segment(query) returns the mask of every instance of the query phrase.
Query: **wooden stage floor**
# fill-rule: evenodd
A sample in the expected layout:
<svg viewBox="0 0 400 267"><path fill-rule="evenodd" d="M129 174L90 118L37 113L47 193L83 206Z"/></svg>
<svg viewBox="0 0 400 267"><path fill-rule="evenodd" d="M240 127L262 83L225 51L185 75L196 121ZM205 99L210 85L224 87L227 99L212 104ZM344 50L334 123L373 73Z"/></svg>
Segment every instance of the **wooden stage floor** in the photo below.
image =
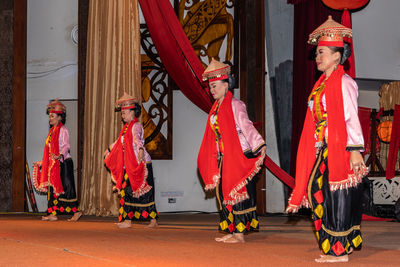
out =
<svg viewBox="0 0 400 267"><path fill-rule="evenodd" d="M218 214L193 214L187 213L171 214L160 214L159 225L156 229L147 229L144 224L136 224L130 229L118 229L114 224L116 218L84 216L76 223L67 222L65 217L61 217L59 221L51 222L40 221L40 215L24 214L0 214L0 266L181 266L322 266L314 262L314 258L319 257L320 252L313 234L311 222L307 217L297 216L293 217L273 216L260 217L260 231L246 236L246 244L227 244L214 242L214 238L223 235L217 231ZM400 226L399 222L371 221L363 221L362 228L364 242L362 250L351 254L349 263L331 264L330 266L344 265L353 266L400 266Z"/></svg>

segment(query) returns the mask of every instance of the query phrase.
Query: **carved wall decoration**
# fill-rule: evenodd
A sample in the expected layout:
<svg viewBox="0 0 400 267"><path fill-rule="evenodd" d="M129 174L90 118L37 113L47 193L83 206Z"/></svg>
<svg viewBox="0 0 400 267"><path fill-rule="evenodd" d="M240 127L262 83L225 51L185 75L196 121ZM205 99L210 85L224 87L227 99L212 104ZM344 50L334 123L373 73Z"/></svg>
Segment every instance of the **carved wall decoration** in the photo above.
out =
<svg viewBox="0 0 400 267"><path fill-rule="evenodd" d="M142 121L145 133L144 134L146 147L153 159L172 159L172 89L177 87L173 84L159 57L148 30L146 24L141 24L141 46L145 53L141 55L142 77ZM233 58L234 20L232 15L234 10L234 4L233 0L183 0L181 1L175 0L175 8L179 19L196 53L202 61L205 56L209 61L213 57L231 65ZM224 43L226 43L225 56L220 55ZM208 62L204 59L203 65L205 66Z"/></svg>
<svg viewBox="0 0 400 267"><path fill-rule="evenodd" d="M168 78L168 74L160 59L153 43L149 32L145 24L141 24L141 46L145 53L141 55L141 68L142 78L141 82L142 90L142 121L144 129L145 147L153 159L172 159L172 89L172 81Z"/></svg>
<svg viewBox="0 0 400 267"><path fill-rule="evenodd" d="M373 183L373 203L376 205L394 205L396 202L400 197L400 177L396 177L387 181L385 177L369 177L369 178Z"/></svg>
<svg viewBox="0 0 400 267"><path fill-rule="evenodd" d="M234 4L233 0L229 1L225 0L206 0L202 1L198 0L181 0L178 5L178 17L188 38L192 45L196 53L200 57L208 57L209 61L213 57L218 60L223 61L232 65L234 30L234 20L232 15L233 13ZM226 49L225 58L220 58L220 51L225 39L226 39ZM208 62L202 62L204 66Z"/></svg>

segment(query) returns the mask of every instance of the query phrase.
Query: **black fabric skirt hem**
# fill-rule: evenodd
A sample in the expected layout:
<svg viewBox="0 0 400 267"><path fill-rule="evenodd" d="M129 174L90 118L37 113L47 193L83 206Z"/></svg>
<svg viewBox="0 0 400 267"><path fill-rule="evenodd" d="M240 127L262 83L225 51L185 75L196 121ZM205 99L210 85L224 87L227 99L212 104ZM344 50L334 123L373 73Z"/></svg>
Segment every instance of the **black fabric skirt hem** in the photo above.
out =
<svg viewBox="0 0 400 267"><path fill-rule="evenodd" d="M356 249L360 249L362 245L362 239L360 227L362 211L361 207L362 189L362 182L356 186L346 189L340 189L333 191L330 190L329 181L328 156L326 144L321 150L318 155L311 174L307 190L308 198L312 208L312 219L314 223L315 231L319 246L325 255L338 256L348 255L350 248Z"/></svg>
<svg viewBox="0 0 400 267"><path fill-rule="evenodd" d="M138 198L133 197L132 190L129 180L125 175L126 185L121 191L122 196L120 200L119 219L120 222L124 220L143 221L148 221L154 219L158 219L158 214L154 198L155 193L154 186L154 180L152 167L152 163L147 163L146 166L148 170L147 183L152 187L149 192L146 193Z"/></svg>

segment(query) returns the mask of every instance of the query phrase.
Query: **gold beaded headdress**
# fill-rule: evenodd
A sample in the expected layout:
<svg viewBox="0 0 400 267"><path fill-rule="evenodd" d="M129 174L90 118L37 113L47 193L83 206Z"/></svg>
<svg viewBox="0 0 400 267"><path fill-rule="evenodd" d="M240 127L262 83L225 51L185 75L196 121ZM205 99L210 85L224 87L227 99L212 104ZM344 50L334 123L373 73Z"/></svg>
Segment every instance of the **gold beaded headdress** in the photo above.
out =
<svg viewBox="0 0 400 267"><path fill-rule="evenodd" d="M121 98L116 101L115 105L117 110L124 110L131 109L135 108L135 107L138 102L137 98L131 96L124 92L124 94Z"/></svg>
<svg viewBox="0 0 400 267"><path fill-rule="evenodd" d="M66 108L64 104L58 100L58 98L48 104L46 107L47 111L48 114L52 113L61 114L66 112Z"/></svg>
<svg viewBox="0 0 400 267"><path fill-rule="evenodd" d="M203 81L209 80L208 81L210 82L218 80L222 80L227 79L229 74L231 70L230 66L220 62L212 58L211 62L210 63L204 72L202 76L203 76Z"/></svg>
<svg viewBox="0 0 400 267"><path fill-rule="evenodd" d="M332 19L332 16L328 16L328 19L321 25L310 34L309 37L308 43L313 45L324 46L330 46L343 47L343 37L352 38L352 30L338 23Z"/></svg>

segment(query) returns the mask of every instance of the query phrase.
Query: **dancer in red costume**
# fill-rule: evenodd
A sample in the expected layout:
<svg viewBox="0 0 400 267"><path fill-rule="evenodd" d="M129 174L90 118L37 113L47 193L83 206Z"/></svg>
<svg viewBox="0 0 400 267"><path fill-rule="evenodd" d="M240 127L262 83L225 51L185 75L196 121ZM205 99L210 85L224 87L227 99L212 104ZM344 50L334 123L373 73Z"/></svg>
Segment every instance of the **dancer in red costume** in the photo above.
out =
<svg viewBox="0 0 400 267"><path fill-rule="evenodd" d="M154 199L154 183L151 159L144 146L143 129L142 124L138 122L141 112L141 107L137 100L125 93L123 97L116 102L117 109L121 110L121 118L125 124L120 133L119 137L104 153L105 159L105 163L112 175L113 182L116 184L114 188L120 195L119 223L116 225L121 228L130 228L132 220L145 221L150 221L149 227L156 227L158 215Z"/></svg>
<svg viewBox="0 0 400 267"><path fill-rule="evenodd" d="M356 82L345 73L342 65L351 53L349 46L343 42L343 37L352 37L352 30L334 21L330 18L310 35L309 44L317 45L316 54L317 69L323 73L314 86L308 100L308 107L297 154L295 186L286 211L296 213L301 206L310 207L313 211L312 216L319 245L324 254L317 258L316 262L347 262L349 254L356 248L361 248L362 239L360 230L361 214L362 177L368 172L361 154L364 148L364 142L357 111L357 104L358 88Z"/></svg>
<svg viewBox="0 0 400 267"><path fill-rule="evenodd" d="M210 91L215 101L209 114L203 139L198 156L198 167L204 182L206 191L215 189L220 206L220 220L219 229L228 234L220 238L216 238L217 242L233 243L244 242L244 233L259 229L259 224L256 212L256 185L253 179L260 169L264 159L266 148L264 140L254 127L248 117L245 104L232 96L232 94L228 89L233 89L233 80L230 74L230 67L213 59L203 74L203 79L209 81Z"/></svg>
<svg viewBox="0 0 400 267"><path fill-rule="evenodd" d="M66 118L66 109L65 105L56 99L56 100L47 105L47 113L49 116L49 123L51 128L46 139L42 161L34 163L33 174L33 183L36 189L41 192L47 192L48 196L48 203L47 216L43 216L41 220L48 221L54 221L58 220L57 214L70 214L74 215L67 221L76 221L83 215L79 208L75 186L73 162L70 153L69 134L68 129L64 126Z"/></svg>

